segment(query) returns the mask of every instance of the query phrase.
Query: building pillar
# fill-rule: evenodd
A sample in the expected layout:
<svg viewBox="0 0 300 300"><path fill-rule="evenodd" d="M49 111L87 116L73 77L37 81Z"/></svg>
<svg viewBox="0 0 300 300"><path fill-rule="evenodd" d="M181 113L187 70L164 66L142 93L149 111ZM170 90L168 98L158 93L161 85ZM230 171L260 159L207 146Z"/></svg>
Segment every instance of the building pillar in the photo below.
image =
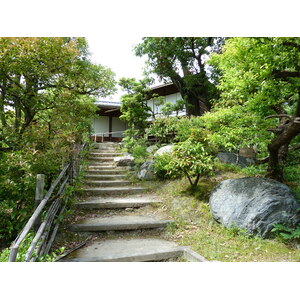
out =
<svg viewBox="0 0 300 300"><path fill-rule="evenodd" d="M112 132L112 116L109 116L109 132ZM112 135L113 134L109 133L109 139L110 143L112 140Z"/></svg>

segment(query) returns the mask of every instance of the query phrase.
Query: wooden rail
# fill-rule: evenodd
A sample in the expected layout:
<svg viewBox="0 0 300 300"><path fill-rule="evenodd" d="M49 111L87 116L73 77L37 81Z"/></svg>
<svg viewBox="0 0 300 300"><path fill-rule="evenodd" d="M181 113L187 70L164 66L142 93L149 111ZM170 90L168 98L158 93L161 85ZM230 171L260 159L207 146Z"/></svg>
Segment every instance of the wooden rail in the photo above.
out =
<svg viewBox="0 0 300 300"><path fill-rule="evenodd" d="M97 138L97 136L101 136L101 140L103 144L104 140L104 136L106 135L111 136L112 134L121 133L123 134L124 131L116 131L112 132L107 132L95 133L91 135L94 136L94 142L96 142Z"/></svg>
<svg viewBox="0 0 300 300"><path fill-rule="evenodd" d="M48 254L55 237L58 230L60 217L64 212L66 205L64 198L64 192L67 185L72 185L75 177L79 174L80 168L80 162L82 158L81 152L85 149L87 145L83 144L78 150L76 155L73 153L70 158L70 162L66 165L64 167L57 178L52 184L45 196L40 200L34 212L22 230L12 244L8 262L16 262L18 251L21 244L29 233L34 225L37 229L34 237L25 255L24 261L36 261L38 257ZM52 226L55 222L55 225L49 238L48 239ZM45 216L42 222L41 220L42 212ZM38 190L42 189L37 186L37 194L39 194ZM44 177L40 174L39 174L38 178ZM47 209L46 206L49 203L50 205ZM37 195L36 200L37 202Z"/></svg>

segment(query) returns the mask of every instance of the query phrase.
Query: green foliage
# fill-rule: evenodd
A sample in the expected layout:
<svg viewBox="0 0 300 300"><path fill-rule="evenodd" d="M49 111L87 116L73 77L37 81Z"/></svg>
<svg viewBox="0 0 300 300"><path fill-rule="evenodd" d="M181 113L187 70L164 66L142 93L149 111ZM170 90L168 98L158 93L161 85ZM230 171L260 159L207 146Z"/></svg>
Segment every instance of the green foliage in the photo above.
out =
<svg viewBox="0 0 300 300"><path fill-rule="evenodd" d="M300 116L299 80L300 76L299 70L300 54L299 50L300 44L299 37L266 37L262 38L234 38L228 39L221 54L214 54L208 62L219 70L222 74L218 88L222 92L221 97L215 104L215 110L223 114L225 107L238 112L236 120L241 120L249 129L241 128L237 122L231 122L232 132L237 138L245 136L243 140L247 141L246 135L249 134L248 141L252 139L252 144L258 143L262 153L268 151L270 156L267 175L274 179L282 180L283 169L286 165L286 157L283 153L290 144L295 145L299 141L300 127L292 121L289 125L284 126L285 119L277 115L289 115L290 120ZM264 119L273 114L272 119ZM276 128L278 124L282 128ZM232 143L232 149L236 143ZM227 136L230 137L230 131Z"/></svg>
<svg viewBox="0 0 300 300"><path fill-rule="evenodd" d="M154 159L154 166L153 164L155 174L158 179L162 179L163 180L176 178L180 176L180 174L179 170L170 165L170 163L173 159L173 155L172 154L164 153L165 154L155 156Z"/></svg>
<svg viewBox="0 0 300 300"><path fill-rule="evenodd" d="M74 143L89 142L89 133L91 126L91 121L97 109L94 103L94 95L106 96L115 90L114 75L110 69L99 65L93 65L89 59L88 47L85 39L79 38L0 38L0 145L5 151L0 150L0 239L7 243L14 239L33 212L36 174L46 174L46 180L45 190L49 189L51 183L58 175L63 166L67 163L73 150Z"/></svg>
<svg viewBox="0 0 300 300"><path fill-rule="evenodd" d="M147 147L146 145L146 141L142 139L139 139L133 146L131 151L133 158L134 156L134 161L137 166L139 166L143 164L148 156L149 156L148 152L146 151Z"/></svg>
<svg viewBox="0 0 300 300"><path fill-rule="evenodd" d="M276 233L278 237L286 241L291 241L293 240L300 241L300 224L295 228L291 228L280 224L276 224L272 230L272 232Z"/></svg>
<svg viewBox="0 0 300 300"><path fill-rule="evenodd" d="M137 56L147 55L147 60L146 64L148 73L155 73L161 79L172 80L179 90L183 99L185 99L189 105L187 107L188 115L198 115L202 112L210 108L210 101L218 95L215 87L208 78L213 76L214 72L213 68L205 68L205 62L210 52L215 50L222 45L223 38L195 37L145 37L142 42L135 47L135 51ZM199 106L199 99L202 103L202 107Z"/></svg>
<svg viewBox="0 0 300 300"><path fill-rule="evenodd" d="M146 131L147 134L153 136L157 137L159 139L160 143L169 143L173 141L176 134L177 134L177 130L178 124L180 119L177 117L164 118L160 117L153 120L153 121L149 127Z"/></svg>
<svg viewBox="0 0 300 300"><path fill-rule="evenodd" d="M28 250L30 245L34 239L35 233L31 232L25 237L18 250L18 253L16 258L16 262L24 262L26 254ZM54 262L57 256L60 255L64 252L64 247L59 248L47 255L39 257L37 261L42 262ZM0 262L8 262L10 252L10 248L4 248L0 253ZM32 257L35 257L36 255L34 252Z"/></svg>
<svg viewBox="0 0 300 300"><path fill-rule="evenodd" d="M121 100L122 104L120 109L122 113L120 119L127 122L128 128L125 132L125 137L123 140L125 146L129 152L132 152L137 140L144 138L145 131L148 125L147 118L150 117L150 109L147 105L146 101L148 97L150 90L148 86L151 82L147 79L141 80L138 82L132 78L122 78L119 83L122 88L128 93L122 96Z"/></svg>
<svg viewBox="0 0 300 300"><path fill-rule="evenodd" d="M264 177L266 173L266 166L264 165L252 165L241 169L241 172L245 174L246 176L251 177Z"/></svg>
<svg viewBox="0 0 300 300"><path fill-rule="evenodd" d="M193 139L189 139L184 142L177 144L174 148L173 154L173 158L169 164L169 168L177 170L188 178L190 183L192 187L196 187L200 178L200 175L208 175L213 173L214 163L213 156L210 155L203 144L199 142L195 142ZM194 181L192 177L196 177Z"/></svg>

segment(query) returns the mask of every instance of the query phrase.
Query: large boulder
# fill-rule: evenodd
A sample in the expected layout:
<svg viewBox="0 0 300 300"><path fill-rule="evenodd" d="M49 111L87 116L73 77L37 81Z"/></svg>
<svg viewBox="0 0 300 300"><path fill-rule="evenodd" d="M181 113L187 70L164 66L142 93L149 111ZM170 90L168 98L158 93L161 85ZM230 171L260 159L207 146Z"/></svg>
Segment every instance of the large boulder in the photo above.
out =
<svg viewBox="0 0 300 300"><path fill-rule="evenodd" d="M140 180L151 180L155 178L155 175L153 166L154 162L153 160L148 160L150 161L147 161L141 166L139 171L137 175Z"/></svg>
<svg viewBox="0 0 300 300"><path fill-rule="evenodd" d="M115 161L116 166L132 166L134 162L133 163L134 159L133 156L128 154L123 156L117 157L114 158L114 163Z"/></svg>
<svg viewBox="0 0 300 300"><path fill-rule="evenodd" d="M215 219L228 228L234 226L244 229L249 233L265 237L269 234L272 229L274 224L285 224L289 226L293 226L300 222L300 205L287 186L274 180L262 178L241 178L237 179L230 179L220 182L213 190L210 196L210 206L211 212Z"/></svg>
<svg viewBox="0 0 300 300"><path fill-rule="evenodd" d="M155 152L154 156L159 156L163 154L169 154L173 151L174 145L168 145L163 147L162 147Z"/></svg>
<svg viewBox="0 0 300 300"><path fill-rule="evenodd" d="M240 155L234 154L236 153L224 152L219 152L217 156L217 157L221 162L225 163L234 164L238 165L243 168L248 166L255 163L254 159L248 157L244 157Z"/></svg>

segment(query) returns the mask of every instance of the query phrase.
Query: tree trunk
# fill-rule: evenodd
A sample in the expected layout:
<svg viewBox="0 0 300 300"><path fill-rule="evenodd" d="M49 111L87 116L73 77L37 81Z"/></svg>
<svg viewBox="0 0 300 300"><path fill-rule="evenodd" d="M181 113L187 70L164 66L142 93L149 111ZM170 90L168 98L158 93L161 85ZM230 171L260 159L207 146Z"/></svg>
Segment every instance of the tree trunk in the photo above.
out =
<svg viewBox="0 0 300 300"><path fill-rule="evenodd" d="M187 107L187 115L190 116L194 115L195 116L199 116L210 110L210 105L207 99L207 92L200 82L197 86L191 87L187 87L186 84L183 79L179 75L171 79L173 83L176 87L177 87L182 97L182 99L186 100L188 104Z"/></svg>
<svg viewBox="0 0 300 300"><path fill-rule="evenodd" d="M288 151L288 147L292 139L297 136L300 132L300 118L296 118L284 126L282 132L277 134L277 135L268 146L269 156L269 160L267 172L267 177L280 181L284 180L283 179L283 171L284 163L286 159Z"/></svg>

